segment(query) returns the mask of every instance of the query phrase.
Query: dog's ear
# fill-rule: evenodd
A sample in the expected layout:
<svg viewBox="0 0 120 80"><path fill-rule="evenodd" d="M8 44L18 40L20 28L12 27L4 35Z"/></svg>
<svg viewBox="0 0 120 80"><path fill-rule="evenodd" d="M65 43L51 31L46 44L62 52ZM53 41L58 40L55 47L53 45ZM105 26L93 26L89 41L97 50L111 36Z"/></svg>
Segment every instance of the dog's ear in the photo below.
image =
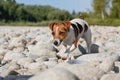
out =
<svg viewBox="0 0 120 80"><path fill-rule="evenodd" d="M64 21L63 24L69 29L71 24L70 21Z"/></svg>
<svg viewBox="0 0 120 80"><path fill-rule="evenodd" d="M48 25L51 30L53 31L53 27L56 23L57 22L53 22Z"/></svg>

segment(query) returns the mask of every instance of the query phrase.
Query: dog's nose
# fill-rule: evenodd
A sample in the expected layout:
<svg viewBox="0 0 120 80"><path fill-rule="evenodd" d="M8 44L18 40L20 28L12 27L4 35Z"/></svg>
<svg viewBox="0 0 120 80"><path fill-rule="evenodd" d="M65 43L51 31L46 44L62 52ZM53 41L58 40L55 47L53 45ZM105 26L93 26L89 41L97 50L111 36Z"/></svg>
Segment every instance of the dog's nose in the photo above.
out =
<svg viewBox="0 0 120 80"><path fill-rule="evenodd" d="M58 45L58 41L54 41L54 45L58 46L56 45Z"/></svg>

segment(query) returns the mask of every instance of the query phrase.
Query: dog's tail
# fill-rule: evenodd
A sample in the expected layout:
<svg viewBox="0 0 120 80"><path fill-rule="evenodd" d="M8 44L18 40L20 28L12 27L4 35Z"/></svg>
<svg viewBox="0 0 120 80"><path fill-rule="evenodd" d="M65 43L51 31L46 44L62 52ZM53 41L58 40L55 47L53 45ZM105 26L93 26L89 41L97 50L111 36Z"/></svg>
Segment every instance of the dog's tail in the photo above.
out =
<svg viewBox="0 0 120 80"><path fill-rule="evenodd" d="M84 17L81 13L79 17L79 18L84 20Z"/></svg>

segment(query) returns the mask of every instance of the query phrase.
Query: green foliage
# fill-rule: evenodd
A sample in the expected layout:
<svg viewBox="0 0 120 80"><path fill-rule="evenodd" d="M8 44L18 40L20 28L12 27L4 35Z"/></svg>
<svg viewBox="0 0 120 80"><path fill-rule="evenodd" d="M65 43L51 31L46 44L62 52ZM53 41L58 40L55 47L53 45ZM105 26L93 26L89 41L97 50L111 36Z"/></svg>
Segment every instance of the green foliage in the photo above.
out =
<svg viewBox="0 0 120 80"><path fill-rule="evenodd" d="M45 26L49 24L49 23L53 21L58 22L74 19L72 18L78 18L82 15L85 19L86 20L87 20L89 24L94 25L110 25L119 26L120 24L120 0L112 0L112 6L111 8L109 7L109 3L111 0L93 0L93 5L92 3L93 11L89 12L79 12L77 13L73 10L72 14L65 10L63 10L49 6L48 5L44 6L38 5L40 6L32 5L17 4L15 0L0 0L0 25L13 25L30 26ZM107 10L110 9L110 15L109 14Z"/></svg>
<svg viewBox="0 0 120 80"><path fill-rule="evenodd" d="M112 0L112 6L110 10L110 17L113 18L120 18L120 0Z"/></svg>
<svg viewBox="0 0 120 80"><path fill-rule="evenodd" d="M107 9L109 6L109 4L110 0L93 0L93 8L94 12L93 12L95 16L95 17L99 18L104 19L107 17Z"/></svg>
<svg viewBox="0 0 120 80"><path fill-rule="evenodd" d="M118 19L114 19L110 18L104 19L106 20L95 18L86 18L85 20L91 25L98 25L111 26L120 26L120 20Z"/></svg>
<svg viewBox="0 0 120 80"><path fill-rule="evenodd" d="M15 0L0 0L0 18L1 22L3 20L5 20L5 22L13 21L14 22L20 21L24 22L22 21L27 22L38 22L45 21L54 20L58 20L62 21L64 20L68 20L72 19L71 15L68 11L57 9L59 8L55 8L50 6L34 6L21 4L17 4Z"/></svg>

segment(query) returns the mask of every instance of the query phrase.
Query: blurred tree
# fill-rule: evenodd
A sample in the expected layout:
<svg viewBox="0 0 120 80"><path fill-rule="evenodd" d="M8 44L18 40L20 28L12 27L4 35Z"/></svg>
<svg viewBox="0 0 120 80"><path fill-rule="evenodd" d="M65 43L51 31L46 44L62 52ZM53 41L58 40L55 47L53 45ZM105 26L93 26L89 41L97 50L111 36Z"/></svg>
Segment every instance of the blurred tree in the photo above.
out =
<svg viewBox="0 0 120 80"><path fill-rule="evenodd" d="M69 20L72 19L72 15L67 11L58 9L59 8L55 8L50 6L41 6L31 5L17 4L15 0L0 0L0 20L11 21L30 21L34 22L41 21L56 20L63 20L61 21L65 20ZM75 11L73 14L75 15Z"/></svg>
<svg viewBox="0 0 120 80"><path fill-rule="evenodd" d="M76 13L74 9L72 12L72 15L76 15Z"/></svg>
<svg viewBox="0 0 120 80"><path fill-rule="evenodd" d="M93 10L93 12L95 16L96 17L104 19L107 15L107 13L106 9L108 8L110 0L93 0L93 4L92 4L94 12Z"/></svg>
<svg viewBox="0 0 120 80"><path fill-rule="evenodd" d="M32 14L26 11L23 5L21 5L17 8L16 12L16 16L19 22L20 21L32 21L36 22L36 20Z"/></svg>
<svg viewBox="0 0 120 80"><path fill-rule="evenodd" d="M16 0L2 0L4 1L3 4L3 8L5 12L4 13L4 17L6 21L10 21L8 20L14 21L16 19L15 14L15 10L16 12L17 5L15 1Z"/></svg>
<svg viewBox="0 0 120 80"><path fill-rule="evenodd" d="M110 10L110 17L113 18L120 18L120 0L112 0L112 6Z"/></svg>
<svg viewBox="0 0 120 80"><path fill-rule="evenodd" d="M0 20L1 20L5 17L3 15L5 11L4 12L3 4L3 0L0 0Z"/></svg>
<svg viewBox="0 0 120 80"><path fill-rule="evenodd" d="M84 19L85 18L89 18L89 14L85 12L79 12L78 15L78 17Z"/></svg>
<svg viewBox="0 0 120 80"><path fill-rule="evenodd" d="M64 10L55 9L51 11L50 11L47 16L48 20L62 20L60 21L66 20L70 20L72 17L69 12Z"/></svg>

